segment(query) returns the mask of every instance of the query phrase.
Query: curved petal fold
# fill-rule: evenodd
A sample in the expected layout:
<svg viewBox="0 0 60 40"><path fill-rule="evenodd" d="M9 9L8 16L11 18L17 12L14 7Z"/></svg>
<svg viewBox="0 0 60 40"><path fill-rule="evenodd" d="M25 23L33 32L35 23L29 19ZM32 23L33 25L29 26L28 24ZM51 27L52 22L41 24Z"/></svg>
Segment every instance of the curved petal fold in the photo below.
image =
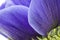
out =
<svg viewBox="0 0 60 40"><path fill-rule="evenodd" d="M58 11L57 0L32 0L31 3L28 13L28 19L29 23L33 29L39 33L39 34L43 36L47 36L48 32L54 28L58 25L58 15L59 15Z"/></svg>
<svg viewBox="0 0 60 40"><path fill-rule="evenodd" d="M14 5L16 6L12 6L4 9L0 11L0 29L2 33L4 33L9 37L13 38L13 40L31 40L32 37L38 36L37 32L35 31L34 30L32 27L31 28L28 22L28 16L27 18L28 14L28 7L27 7L20 5Z"/></svg>

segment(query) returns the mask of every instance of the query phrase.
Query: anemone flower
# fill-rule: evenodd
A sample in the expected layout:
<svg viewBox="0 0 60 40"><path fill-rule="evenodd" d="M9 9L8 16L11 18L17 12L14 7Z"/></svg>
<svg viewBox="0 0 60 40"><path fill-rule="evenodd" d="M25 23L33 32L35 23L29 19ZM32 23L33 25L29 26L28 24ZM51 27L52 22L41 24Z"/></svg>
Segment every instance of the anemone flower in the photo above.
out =
<svg viewBox="0 0 60 40"><path fill-rule="evenodd" d="M60 11L59 13L60 9L59 11L60 7L59 9L60 5L59 6L60 1L58 0L32 0L29 8L28 15L28 19L29 23L33 29L41 35L46 37L49 32L54 28L58 26L59 18L59 17L60 13L59 15Z"/></svg>
<svg viewBox="0 0 60 40"><path fill-rule="evenodd" d="M30 26L28 22L28 7L27 7L20 5L13 5L15 6L11 6L7 8L0 10L0 32L4 34L8 37L14 40L31 40L32 36L34 38L37 38L35 37L40 35L31 27Z"/></svg>

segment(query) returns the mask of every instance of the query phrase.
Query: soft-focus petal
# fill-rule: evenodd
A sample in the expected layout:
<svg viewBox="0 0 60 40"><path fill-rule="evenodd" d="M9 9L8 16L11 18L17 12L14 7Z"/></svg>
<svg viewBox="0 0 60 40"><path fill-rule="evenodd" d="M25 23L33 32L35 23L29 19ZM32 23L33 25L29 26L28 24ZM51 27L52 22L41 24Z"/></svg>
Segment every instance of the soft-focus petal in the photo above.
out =
<svg viewBox="0 0 60 40"><path fill-rule="evenodd" d="M31 0L11 0L17 5L23 5L29 7Z"/></svg>
<svg viewBox="0 0 60 40"><path fill-rule="evenodd" d="M5 3L0 6L0 10L5 8Z"/></svg>
<svg viewBox="0 0 60 40"><path fill-rule="evenodd" d="M5 6L6 8L11 6L16 4L12 3L14 2L10 0L6 0Z"/></svg>
<svg viewBox="0 0 60 40"><path fill-rule="evenodd" d="M58 22L58 11L57 0L32 0L31 3L28 16L29 23L32 27L32 28L38 32L39 34L43 36L47 36L47 33L52 29L57 26Z"/></svg>
<svg viewBox="0 0 60 40"><path fill-rule="evenodd" d="M28 8L24 6L19 5L21 6L17 5L16 6L12 6L4 9L0 11L0 31L5 34L9 37L13 38L13 40L31 40L32 37L38 36L38 34L32 29L28 23L27 14L28 16Z"/></svg>
<svg viewBox="0 0 60 40"><path fill-rule="evenodd" d="M6 0L5 3L4 3L0 6L0 10L11 6L16 4L12 3L14 2L10 0Z"/></svg>
<svg viewBox="0 0 60 40"><path fill-rule="evenodd" d="M2 0L3 1L0 0L1 1L0 10L5 8L5 5L6 1Z"/></svg>
<svg viewBox="0 0 60 40"><path fill-rule="evenodd" d="M4 8L9 7L13 5L23 5L29 7L31 0L5 0L7 1L3 4L2 5L0 8L0 10Z"/></svg>

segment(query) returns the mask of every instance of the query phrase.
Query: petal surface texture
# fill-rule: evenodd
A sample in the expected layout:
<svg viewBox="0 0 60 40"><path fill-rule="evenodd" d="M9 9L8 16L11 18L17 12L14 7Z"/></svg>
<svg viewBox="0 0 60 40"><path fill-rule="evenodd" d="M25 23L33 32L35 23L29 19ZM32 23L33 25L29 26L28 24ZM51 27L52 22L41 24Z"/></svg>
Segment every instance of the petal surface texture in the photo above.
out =
<svg viewBox="0 0 60 40"><path fill-rule="evenodd" d="M58 8L57 3L58 5L57 1L58 2L57 0L32 0L31 3L28 13L30 13L28 15L28 19L29 23L32 27L33 29L37 31L40 35L45 36L47 36L47 33L58 25L58 17L59 13L58 12Z"/></svg>
<svg viewBox="0 0 60 40"><path fill-rule="evenodd" d="M14 40L31 40L31 38L37 36L38 35L32 28L32 26L31 28L28 22L28 16L27 18L28 14L28 7L27 7L20 5L14 5L16 6L12 6L4 9L0 11L0 31L5 34L9 37L10 37Z"/></svg>

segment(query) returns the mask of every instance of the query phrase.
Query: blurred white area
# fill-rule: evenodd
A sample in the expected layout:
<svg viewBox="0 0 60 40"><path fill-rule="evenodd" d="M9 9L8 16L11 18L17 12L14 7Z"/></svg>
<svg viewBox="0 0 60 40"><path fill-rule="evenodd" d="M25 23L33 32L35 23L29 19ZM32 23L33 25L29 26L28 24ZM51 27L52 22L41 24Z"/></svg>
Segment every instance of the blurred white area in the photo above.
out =
<svg viewBox="0 0 60 40"><path fill-rule="evenodd" d="M0 35L0 40L8 40L8 38L7 38L1 34Z"/></svg>
<svg viewBox="0 0 60 40"><path fill-rule="evenodd" d="M4 3L5 3L6 0L0 0L0 6Z"/></svg>

